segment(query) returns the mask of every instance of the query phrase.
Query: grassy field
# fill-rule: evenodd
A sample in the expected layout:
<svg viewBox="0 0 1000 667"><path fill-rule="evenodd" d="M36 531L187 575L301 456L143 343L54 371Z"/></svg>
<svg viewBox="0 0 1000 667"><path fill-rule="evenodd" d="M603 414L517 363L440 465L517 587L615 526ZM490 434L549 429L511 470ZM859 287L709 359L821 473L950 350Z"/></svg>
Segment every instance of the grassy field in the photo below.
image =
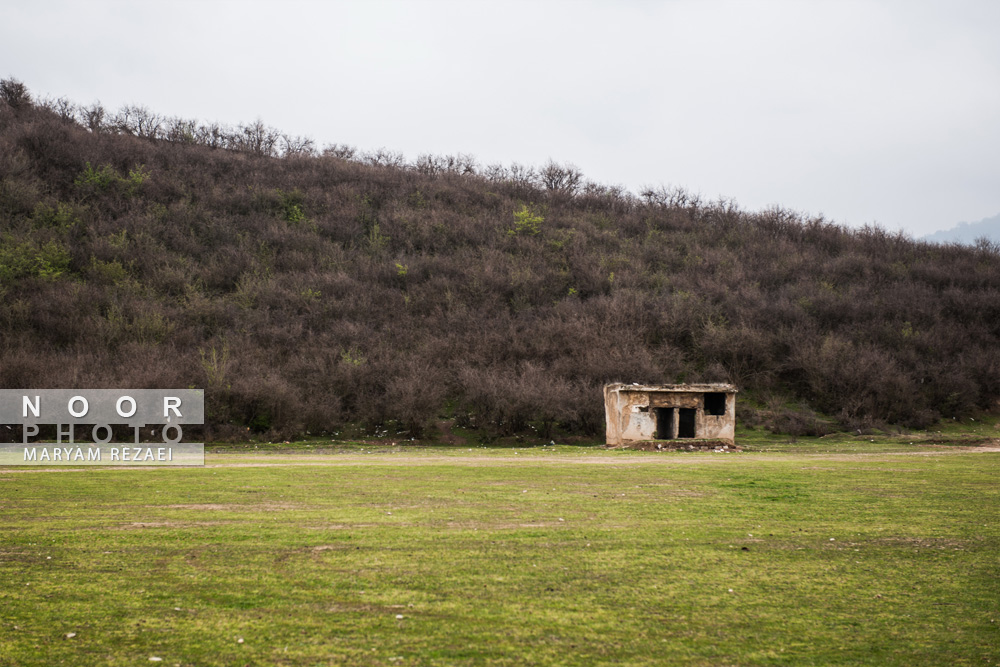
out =
<svg viewBox="0 0 1000 667"><path fill-rule="evenodd" d="M254 453L209 452L204 469L7 469L0 472L0 665L196 665L617 664L764 665L1000 665L1000 450L894 437L784 440L756 435L742 440L750 451L729 454L610 451L592 447L498 448L370 446L310 443Z"/></svg>

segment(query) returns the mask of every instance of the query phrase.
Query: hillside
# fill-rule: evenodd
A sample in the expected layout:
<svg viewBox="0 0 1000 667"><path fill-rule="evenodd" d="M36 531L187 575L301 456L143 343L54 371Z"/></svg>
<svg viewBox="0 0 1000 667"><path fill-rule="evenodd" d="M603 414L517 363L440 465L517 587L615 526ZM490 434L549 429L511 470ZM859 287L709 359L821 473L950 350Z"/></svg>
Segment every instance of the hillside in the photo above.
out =
<svg viewBox="0 0 1000 667"><path fill-rule="evenodd" d="M741 389L739 419L801 434L831 428L823 414L854 430L889 424L916 427L994 407L1000 395L1000 252L997 245L937 246L874 228L852 231L786 210L743 211L729 201L705 202L676 189L635 194L585 181L573 167L478 166L470 157L422 157L414 165L391 153L362 154L339 145L318 153L307 140L283 136L260 123L232 128L161 118L139 107L110 114L97 105L81 108L62 100L37 102L15 80L0 84L0 387L206 387L210 438L238 437L249 429L273 437L333 431L350 422L395 426L418 434L442 414L485 434L596 434L604 429L600 387L607 382L730 381Z"/></svg>

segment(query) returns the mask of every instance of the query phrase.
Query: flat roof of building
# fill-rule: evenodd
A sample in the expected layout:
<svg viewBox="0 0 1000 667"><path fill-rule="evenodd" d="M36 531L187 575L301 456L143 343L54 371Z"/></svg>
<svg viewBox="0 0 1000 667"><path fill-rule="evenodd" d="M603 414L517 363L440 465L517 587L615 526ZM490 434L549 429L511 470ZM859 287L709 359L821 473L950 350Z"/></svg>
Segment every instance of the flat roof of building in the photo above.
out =
<svg viewBox="0 0 1000 667"><path fill-rule="evenodd" d="M647 385L619 383L605 385L605 390L631 391L651 393L655 392L662 393L738 393L736 387L730 384L720 383L686 384L656 385Z"/></svg>

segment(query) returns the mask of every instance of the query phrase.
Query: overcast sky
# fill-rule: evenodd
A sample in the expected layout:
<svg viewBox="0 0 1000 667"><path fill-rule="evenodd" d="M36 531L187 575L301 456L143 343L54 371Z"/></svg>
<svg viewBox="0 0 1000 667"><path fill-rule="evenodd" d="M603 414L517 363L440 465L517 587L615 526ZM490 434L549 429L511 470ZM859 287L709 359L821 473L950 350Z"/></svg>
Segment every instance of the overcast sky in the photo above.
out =
<svg viewBox="0 0 1000 667"><path fill-rule="evenodd" d="M559 1L255 2L246 1L146 2L7 0L0 6L0 76L19 78L36 94L105 105L142 104L159 113L233 124L261 119L284 132L311 136L318 144L345 143L366 150L384 147L407 155L471 153L483 163L573 163L591 180L638 189L651 185L679 186L710 199L725 196L750 209L778 205L854 226L872 223L918 235L1000 214L1000 3L993 0L932 2L918 0L578 2Z"/></svg>

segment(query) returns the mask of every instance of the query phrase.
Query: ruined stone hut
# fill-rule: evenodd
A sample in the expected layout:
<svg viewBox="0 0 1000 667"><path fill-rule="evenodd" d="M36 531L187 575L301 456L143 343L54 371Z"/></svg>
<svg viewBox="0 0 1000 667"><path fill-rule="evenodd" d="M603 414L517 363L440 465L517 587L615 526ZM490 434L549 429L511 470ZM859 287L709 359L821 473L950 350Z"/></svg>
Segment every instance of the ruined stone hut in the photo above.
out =
<svg viewBox="0 0 1000 667"><path fill-rule="evenodd" d="M606 418L606 438L608 446L617 446L646 441L684 439L734 441L735 425L735 397L737 390L730 384L695 384L667 385L609 384L604 387Z"/></svg>

